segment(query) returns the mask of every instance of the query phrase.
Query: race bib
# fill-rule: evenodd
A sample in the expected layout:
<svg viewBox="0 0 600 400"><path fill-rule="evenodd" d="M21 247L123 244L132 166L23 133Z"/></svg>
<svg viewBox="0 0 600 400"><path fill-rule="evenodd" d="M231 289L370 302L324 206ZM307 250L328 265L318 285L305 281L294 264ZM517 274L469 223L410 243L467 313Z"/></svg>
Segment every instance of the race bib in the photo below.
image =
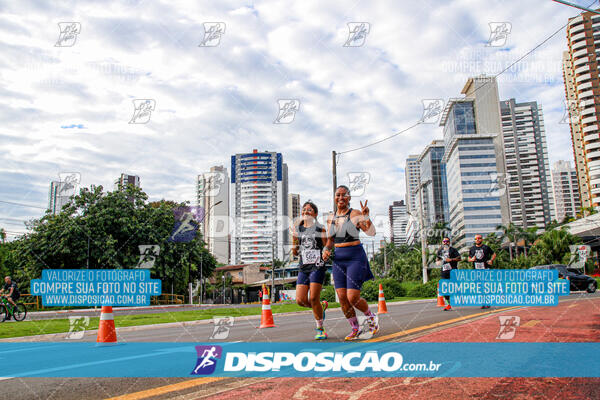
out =
<svg viewBox="0 0 600 400"><path fill-rule="evenodd" d="M451 270L451 265L448 263L446 263L442 265L442 271L446 271Z"/></svg>
<svg viewBox="0 0 600 400"><path fill-rule="evenodd" d="M316 264L321 258L321 254L319 250L303 250L302 253L302 258L303 264Z"/></svg>
<svg viewBox="0 0 600 400"><path fill-rule="evenodd" d="M484 269L485 267L485 263L483 262L475 262L474 265L475 263L475 268L478 269Z"/></svg>

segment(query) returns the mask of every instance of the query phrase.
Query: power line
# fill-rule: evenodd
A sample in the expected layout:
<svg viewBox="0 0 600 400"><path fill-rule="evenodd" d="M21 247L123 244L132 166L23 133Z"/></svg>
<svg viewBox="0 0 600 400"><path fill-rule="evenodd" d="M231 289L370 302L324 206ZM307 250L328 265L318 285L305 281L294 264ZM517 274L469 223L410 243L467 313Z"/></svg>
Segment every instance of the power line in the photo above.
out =
<svg viewBox="0 0 600 400"><path fill-rule="evenodd" d="M568 22L556 31L546 38L532 49L516 60L497 74L492 77L496 78L508 70L513 66L522 60L543 45L566 27L568 26ZM375 145L393 138L412 129L421 124L424 121L418 121L418 122L407 128L390 136L366 145L353 149L336 153L338 154L342 154L351 152L363 149ZM475 89L473 93L480 89L486 85L482 85ZM594 4L597 1L595 0L587 6L588 8Z"/></svg>
<svg viewBox="0 0 600 400"><path fill-rule="evenodd" d="M13 205L22 206L27 207L40 209L47 210L47 208L45 207L41 207L28 204L15 202L0 200L0 203L12 204Z"/></svg>

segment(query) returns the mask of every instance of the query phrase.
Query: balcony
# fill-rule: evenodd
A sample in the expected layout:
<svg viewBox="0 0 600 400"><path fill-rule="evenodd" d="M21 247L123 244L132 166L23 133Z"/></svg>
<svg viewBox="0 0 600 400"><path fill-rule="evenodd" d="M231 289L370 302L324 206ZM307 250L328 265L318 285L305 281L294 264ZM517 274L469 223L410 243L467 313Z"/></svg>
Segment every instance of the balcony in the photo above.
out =
<svg viewBox="0 0 600 400"><path fill-rule="evenodd" d="M585 134L589 132L593 132L598 130L598 125L596 124L592 124L594 125L588 125L590 126L583 127L583 133Z"/></svg>
<svg viewBox="0 0 600 400"><path fill-rule="evenodd" d="M587 56L588 52L587 48L583 48L585 49L579 50L573 53L573 58L576 59L583 56Z"/></svg>
<svg viewBox="0 0 600 400"><path fill-rule="evenodd" d="M586 48L587 44L587 43L585 39L575 42L571 41L571 51L573 51L577 50L581 48Z"/></svg>
<svg viewBox="0 0 600 400"><path fill-rule="evenodd" d="M575 80L576 80L577 83L582 83L580 82L586 81L591 79L591 76L589 72L582 75L578 75ZM586 65L586 68L582 73L589 70ZM585 67L582 67L579 69L583 68ZM578 88L579 90L579 87Z"/></svg>
<svg viewBox="0 0 600 400"><path fill-rule="evenodd" d="M589 124L594 122L597 121L596 115L595 115L582 119L581 123L582 122L584 124Z"/></svg>
<svg viewBox="0 0 600 400"><path fill-rule="evenodd" d="M587 56L578 59L573 62L574 66L576 67L582 64L587 64L589 62L589 58Z"/></svg>

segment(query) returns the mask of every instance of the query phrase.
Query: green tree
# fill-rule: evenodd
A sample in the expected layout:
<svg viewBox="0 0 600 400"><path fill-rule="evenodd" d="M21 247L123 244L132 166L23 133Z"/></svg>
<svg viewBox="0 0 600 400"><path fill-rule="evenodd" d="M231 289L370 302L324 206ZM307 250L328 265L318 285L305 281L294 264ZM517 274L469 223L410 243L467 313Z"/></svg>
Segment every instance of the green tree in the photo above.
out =
<svg viewBox="0 0 600 400"><path fill-rule="evenodd" d="M495 228L503 232L500 238L504 241L508 241L509 252L510 260L511 262L513 259L513 248L516 244L520 233L518 227L513 224L514 223L509 223L507 226L503 225L499 225Z"/></svg>
<svg viewBox="0 0 600 400"><path fill-rule="evenodd" d="M548 231L541 235L532 247L530 252L532 256L534 256L538 264L568 263L570 256L570 245L577 244L583 242L580 238L568 232L565 228Z"/></svg>
<svg viewBox="0 0 600 400"><path fill-rule="evenodd" d="M186 204L167 201L147 203L147 196L141 189L130 186L119 191L105 192L100 185L92 191L84 187L59 214L46 213L43 217L28 224L29 232L11 243L7 267L20 273L22 281L39 278L43 269L112 268L136 268L140 258L139 245L160 245L160 251L151 270L151 276L162 280L164 293L171 290L178 293L185 293L189 282L199 277L199 266L202 259L204 276L208 276L214 270L215 260L205 248L205 244L199 234L189 243L176 243L168 240L175 224L174 207Z"/></svg>

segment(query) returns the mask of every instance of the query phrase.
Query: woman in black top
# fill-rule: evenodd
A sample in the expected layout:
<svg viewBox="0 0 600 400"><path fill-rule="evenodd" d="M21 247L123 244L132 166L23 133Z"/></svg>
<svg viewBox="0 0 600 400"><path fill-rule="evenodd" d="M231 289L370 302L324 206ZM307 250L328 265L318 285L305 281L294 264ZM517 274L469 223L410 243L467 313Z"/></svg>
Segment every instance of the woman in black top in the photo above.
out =
<svg viewBox="0 0 600 400"><path fill-rule="evenodd" d="M327 335L323 326L323 322L325 318L325 311L328 306L326 301L319 301L326 270L325 264L322 257L322 251L327 238L324 226L317 221L318 210L315 204L309 201L303 204L301 213L302 218L292 226L293 244L292 252L295 256L299 256L299 271L296 289L296 301L300 306L312 308L317 327L317 333L314 339L321 340L326 339ZM310 287L310 299L307 297Z"/></svg>
<svg viewBox="0 0 600 400"><path fill-rule="evenodd" d="M375 228L369 218L369 211L366 200L364 206L361 201L361 210L356 210L349 207L349 203L351 198L349 189L343 185L336 188L335 197L337 209L335 216L330 216L327 221L328 231L328 242L323 254L324 260L328 259L331 253L331 249L335 246L335 250L332 271L336 292L342 309L352 328L352 332L344 340L356 340L361 333L356 315L355 308L364 313L368 318L369 330L371 334L375 334L379 329L378 321L375 314L370 311L368 304L361 296L361 289L364 282L373 278L367 257L359 238L359 230L370 236L375 236Z"/></svg>

